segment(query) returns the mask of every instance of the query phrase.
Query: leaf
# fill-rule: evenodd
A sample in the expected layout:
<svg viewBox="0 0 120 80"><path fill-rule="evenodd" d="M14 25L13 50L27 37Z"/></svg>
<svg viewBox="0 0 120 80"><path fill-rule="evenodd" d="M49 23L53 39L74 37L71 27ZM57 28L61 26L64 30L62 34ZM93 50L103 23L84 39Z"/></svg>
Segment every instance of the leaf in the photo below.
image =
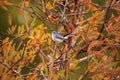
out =
<svg viewBox="0 0 120 80"><path fill-rule="evenodd" d="M25 0L24 5L26 6L24 7L29 7L30 5L30 0Z"/></svg>
<svg viewBox="0 0 120 80"><path fill-rule="evenodd" d="M87 12L94 11L96 11L100 9L98 8L94 5L92 5L89 1L87 5L85 5L89 8L85 11Z"/></svg>
<svg viewBox="0 0 120 80"><path fill-rule="evenodd" d="M3 5L0 5L0 7L6 11L9 11L7 7Z"/></svg>
<svg viewBox="0 0 120 80"><path fill-rule="evenodd" d="M72 32L75 28L76 27L72 25L74 24L69 23L68 28L69 32Z"/></svg>
<svg viewBox="0 0 120 80"><path fill-rule="evenodd" d="M9 42L9 37L6 37L2 42L2 44L7 44L5 43Z"/></svg>
<svg viewBox="0 0 120 80"><path fill-rule="evenodd" d="M63 47L62 52L63 53L64 53L68 51L68 44L67 44Z"/></svg>
<svg viewBox="0 0 120 80"><path fill-rule="evenodd" d="M23 24L22 26L18 26L17 35L18 36L20 36L24 34L25 30L25 28Z"/></svg>
<svg viewBox="0 0 120 80"><path fill-rule="evenodd" d="M49 1L46 5L46 9L49 10L53 9L53 7L51 3Z"/></svg>
<svg viewBox="0 0 120 80"><path fill-rule="evenodd" d="M0 1L0 5L12 6L14 4L10 2L9 2L5 0L6 1Z"/></svg>
<svg viewBox="0 0 120 80"><path fill-rule="evenodd" d="M12 17L10 13L8 15L8 24L11 25L12 23Z"/></svg>
<svg viewBox="0 0 120 80"><path fill-rule="evenodd" d="M88 48L87 52L90 54L92 54L96 51L98 51L92 48L94 48L102 45L103 41L97 40L95 40L91 42Z"/></svg>
<svg viewBox="0 0 120 80"><path fill-rule="evenodd" d="M25 14L23 10L22 9L18 9L18 13L19 11L20 15L25 16Z"/></svg>
<svg viewBox="0 0 120 80"><path fill-rule="evenodd" d="M10 34L14 35L15 31L16 31L17 27L16 25L13 26L8 28L7 32Z"/></svg>
<svg viewBox="0 0 120 80"><path fill-rule="evenodd" d="M44 52L40 50L39 52L43 59L45 63L48 63L49 62L49 58Z"/></svg>
<svg viewBox="0 0 120 80"><path fill-rule="evenodd" d="M12 6L13 4L13 3L6 1L0 1L0 8L4 9L4 10L9 12L9 8L8 10L7 6Z"/></svg>
<svg viewBox="0 0 120 80"><path fill-rule="evenodd" d="M35 69L37 71L41 69L44 65L44 63L40 63Z"/></svg>

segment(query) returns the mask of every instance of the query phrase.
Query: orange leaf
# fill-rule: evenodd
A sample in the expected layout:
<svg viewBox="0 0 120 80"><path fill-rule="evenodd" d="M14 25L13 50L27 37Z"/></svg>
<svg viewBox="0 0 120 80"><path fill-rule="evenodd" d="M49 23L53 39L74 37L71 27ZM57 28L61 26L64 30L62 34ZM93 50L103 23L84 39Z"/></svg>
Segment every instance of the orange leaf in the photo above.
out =
<svg viewBox="0 0 120 80"><path fill-rule="evenodd" d="M24 2L25 7L29 7L30 5L30 1L29 0L25 0L25 4Z"/></svg>

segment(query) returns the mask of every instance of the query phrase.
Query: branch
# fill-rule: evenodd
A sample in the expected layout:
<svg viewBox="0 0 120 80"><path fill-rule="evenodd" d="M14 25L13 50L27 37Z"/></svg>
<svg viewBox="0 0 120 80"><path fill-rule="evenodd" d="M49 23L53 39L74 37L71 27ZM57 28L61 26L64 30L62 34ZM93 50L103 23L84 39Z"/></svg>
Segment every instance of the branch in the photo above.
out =
<svg viewBox="0 0 120 80"><path fill-rule="evenodd" d="M104 22L102 26L101 25L100 33L102 33L104 29L107 24L107 20L108 16L111 6L113 0L110 0L109 5L106 10L106 13L104 18ZM100 34L97 39L97 40L101 38L101 34Z"/></svg>
<svg viewBox="0 0 120 80"><path fill-rule="evenodd" d="M23 78L24 78L20 73L15 70L13 70L11 71L17 74L17 75ZM5 67L9 69L10 67L1 61L0 60L0 64L1 64Z"/></svg>
<svg viewBox="0 0 120 80"><path fill-rule="evenodd" d="M80 79L78 80L84 80L85 78L89 73L89 71L87 71L83 74L85 75Z"/></svg>
<svg viewBox="0 0 120 80"><path fill-rule="evenodd" d="M95 54L91 55L90 55L82 58L78 60L80 62L84 61L88 59L89 59L95 55Z"/></svg>
<svg viewBox="0 0 120 80"><path fill-rule="evenodd" d="M104 20L104 22L100 30L100 33L102 33L104 29L106 24L107 24L107 20L110 9L112 2L112 0L110 0L109 6L107 8ZM87 48L89 44L86 44L85 46L78 51L78 55L79 54L83 52L86 52L87 50ZM97 39L97 40L101 38L101 35L99 35Z"/></svg>
<svg viewBox="0 0 120 80"><path fill-rule="evenodd" d="M12 71L12 68L16 65L23 59L26 48L26 44L23 50L22 57L13 64L6 72L7 74L11 69Z"/></svg>
<svg viewBox="0 0 120 80"><path fill-rule="evenodd" d="M12 39L12 41L14 41L20 38L29 33L30 32L25 32L25 33L17 37L13 36L16 37ZM0 34L7 36L12 36L10 34L6 33L0 31ZM8 41L3 44L3 43L0 44L0 48L1 47L7 44L11 41L10 38Z"/></svg>
<svg viewBox="0 0 120 80"><path fill-rule="evenodd" d="M43 58L46 64L47 63L48 63L50 59L49 58L43 51L39 49L39 52Z"/></svg>
<svg viewBox="0 0 120 80"><path fill-rule="evenodd" d="M84 45L78 52L77 55L81 53L86 52L89 45L90 44L88 44Z"/></svg>
<svg viewBox="0 0 120 80"><path fill-rule="evenodd" d="M75 64L77 62L82 62L95 56L97 53L96 54L92 54L82 58L78 60L73 62L72 64L71 62L71 65Z"/></svg>

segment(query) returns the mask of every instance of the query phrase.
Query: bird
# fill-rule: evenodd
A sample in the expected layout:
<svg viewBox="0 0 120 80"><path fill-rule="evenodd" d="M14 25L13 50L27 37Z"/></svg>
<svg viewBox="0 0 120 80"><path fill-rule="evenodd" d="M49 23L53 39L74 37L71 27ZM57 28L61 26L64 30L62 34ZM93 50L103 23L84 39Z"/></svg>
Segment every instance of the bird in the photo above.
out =
<svg viewBox="0 0 120 80"><path fill-rule="evenodd" d="M69 34L65 36L63 36L56 31L52 31L52 40L56 42L56 43L60 43L67 39L69 39L67 38L71 36L71 34Z"/></svg>

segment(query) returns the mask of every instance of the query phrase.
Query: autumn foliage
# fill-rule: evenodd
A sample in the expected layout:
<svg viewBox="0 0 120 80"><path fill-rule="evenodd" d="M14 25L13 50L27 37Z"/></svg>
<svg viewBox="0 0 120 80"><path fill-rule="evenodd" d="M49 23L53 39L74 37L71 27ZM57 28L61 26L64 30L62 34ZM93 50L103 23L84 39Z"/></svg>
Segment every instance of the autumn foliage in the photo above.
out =
<svg viewBox="0 0 120 80"><path fill-rule="evenodd" d="M0 9L5 10L8 14L8 24L9 24L8 28L5 33L0 30L0 37L1 35L0 42L0 80L120 80L120 23L120 0L21 0L17 2L14 0L2 0L0 3ZM58 31L62 35L72 34L75 35L70 37L63 42L58 44L52 40L51 35L52 30ZM13 7L23 18L23 25L12 25L13 21L11 13L13 11L8 7ZM31 19L29 22L29 17Z"/></svg>

